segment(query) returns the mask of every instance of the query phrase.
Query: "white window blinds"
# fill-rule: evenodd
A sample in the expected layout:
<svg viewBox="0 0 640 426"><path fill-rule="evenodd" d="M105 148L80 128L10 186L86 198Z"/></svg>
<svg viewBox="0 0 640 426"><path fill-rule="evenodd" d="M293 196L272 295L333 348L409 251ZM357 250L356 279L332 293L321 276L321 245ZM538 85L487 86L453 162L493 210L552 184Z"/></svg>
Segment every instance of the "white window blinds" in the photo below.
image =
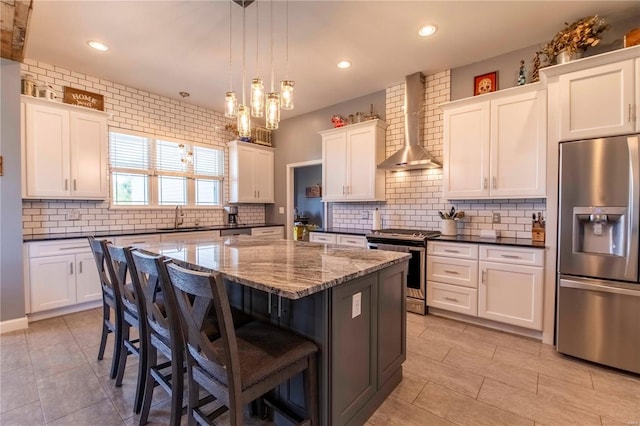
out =
<svg viewBox="0 0 640 426"><path fill-rule="evenodd" d="M200 206L220 206L222 202L222 183L224 176L224 151L220 149L178 141L171 141L117 131L110 131L110 168L112 187L112 205L132 205L155 206L173 205Z"/></svg>

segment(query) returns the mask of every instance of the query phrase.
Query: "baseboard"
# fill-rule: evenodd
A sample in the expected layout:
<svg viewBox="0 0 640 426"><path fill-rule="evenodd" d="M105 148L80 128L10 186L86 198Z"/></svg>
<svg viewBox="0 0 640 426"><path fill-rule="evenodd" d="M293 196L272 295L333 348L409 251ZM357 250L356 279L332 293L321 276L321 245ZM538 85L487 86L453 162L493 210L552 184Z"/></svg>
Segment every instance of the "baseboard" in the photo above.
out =
<svg viewBox="0 0 640 426"><path fill-rule="evenodd" d="M28 314L28 321L32 322L78 312L85 310L97 308L102 306L102 300L98 300L69 306L45 311L37 312Z"/></svg>
<svg viewBox="0 0 640 426"><path fill-rule="evenodd" d="M470 316L433 307L429 307L429 314L443 317L486 327L501 331L520 335L542 341L543 339L542 331L528 329L514 325L506 324L482 318Z"/></svg>
<svg viewBox="0 0 640 426"><path fill-rule="evenodd" d="M0 321L0 334L6 333L8 332L20 330L28 328L28 320L26 316L25 317L4 321Z"/></svg>

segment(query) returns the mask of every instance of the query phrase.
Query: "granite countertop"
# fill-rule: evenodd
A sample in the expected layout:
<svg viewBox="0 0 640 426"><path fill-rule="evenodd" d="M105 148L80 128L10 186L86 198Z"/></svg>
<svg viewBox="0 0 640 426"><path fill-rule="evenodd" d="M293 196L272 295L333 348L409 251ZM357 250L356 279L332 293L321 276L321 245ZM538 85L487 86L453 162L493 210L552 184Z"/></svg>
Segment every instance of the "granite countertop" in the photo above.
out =
<svg viewBox="0 0 640 426"><path fill-rule="evenodd" d="M277 226L285 226L281 224L260 223L258 224L222 225L200 226L186 226L176 229L151 229L129 230L96 231L84 232L44 234L23 235L23 242L58 240L81 238L85 238L89 236L100 237L112 237L130 235L143 235L164 233L187 232L193 232L219 230L236 229L244 229Z"/></svg>
<svg viewBox="0 0 640 426"><path fill-rule="evenodd" d="M330 227L326 229L314 229L309 232L331 233L342 234L362 236L369 234L372 230L367 230L351 228L346 228Z"/></svg>
<svg viewBox="0 0 640 426"><path fill-rule="evenodd" d="M409 259L410 255L405 253L312 243L288 240L270 240L240 235L203 242L178 242L152 243L139 246L142 250L157 254L161 254L174 259L179 263L184 262L206 272L219 271L225 279L290 299L299 299Z"/></svg>
<svg viewBox="0 0 640 426"><path fill-rule="evenodd" d="M482 238L478 236L467 236L463 235L451 236L445 236L441 235L441 236L430 239L432 241L442 241L468 243L476 243L498 245L521 247L540 248L544 248L546 247L544 242L533 241L530 239L506 238L499 238L495 239L487 238Z"/></svg>

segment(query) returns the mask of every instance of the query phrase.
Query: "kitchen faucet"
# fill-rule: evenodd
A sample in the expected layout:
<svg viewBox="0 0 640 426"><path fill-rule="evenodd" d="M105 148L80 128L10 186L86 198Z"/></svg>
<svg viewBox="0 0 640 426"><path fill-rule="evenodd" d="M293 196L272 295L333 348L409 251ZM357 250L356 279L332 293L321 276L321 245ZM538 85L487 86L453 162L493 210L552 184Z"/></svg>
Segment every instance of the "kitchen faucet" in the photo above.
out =
<svg viewBox="0 0 640 426"><path fill-rule="evenodd" d="M181 206L177 204L175 212L175 216L174 227L177 228L184 223L184 213Z"/></svg>

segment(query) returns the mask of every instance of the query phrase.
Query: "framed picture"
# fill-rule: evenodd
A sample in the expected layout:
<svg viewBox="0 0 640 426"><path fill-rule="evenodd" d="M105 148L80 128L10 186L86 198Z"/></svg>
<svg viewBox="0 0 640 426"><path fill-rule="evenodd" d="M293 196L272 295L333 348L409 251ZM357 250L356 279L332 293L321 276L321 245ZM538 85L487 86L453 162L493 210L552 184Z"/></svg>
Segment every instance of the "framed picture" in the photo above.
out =
<svg viewBox="0 0 640 426"><path fill-rule="evenodd" d="M474 96L477 95L492 92L498 90L498 71L488 73L474 77Z"/></svg>

